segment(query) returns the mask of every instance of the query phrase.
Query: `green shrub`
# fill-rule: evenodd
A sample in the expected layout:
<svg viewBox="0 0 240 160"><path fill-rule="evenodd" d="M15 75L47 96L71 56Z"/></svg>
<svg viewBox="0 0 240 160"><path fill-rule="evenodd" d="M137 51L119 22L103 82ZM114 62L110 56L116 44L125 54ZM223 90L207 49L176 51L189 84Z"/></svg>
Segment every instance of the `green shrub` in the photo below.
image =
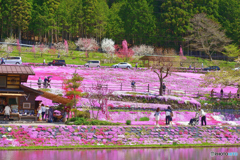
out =
<svg viewBox="0 0 240 160"><path fill-rule="evenodd" d="M177 145L177 142L173 142L173 145Z"/></svg>
<svg viewBox="0 0 240 160"><path fill-rule="evenodd" d="M74 117L76 118L71 118L65 123L69 125L70 124L72 124L69 122L74 122L75 125L120 125L120 123L114 123L106 121L97 120L93 119L87 119L83 117Z"/></svg>
<svg viewBox="0 0 240 160"><path fill-rule="evenodd" d="M131 120L127 120L126 123L127 125L131 125Z"/></svg>
<svg viewBox="0 0 240 160"><path fill-rule="evenodd" d="M85 111L81 111L77 110L76 115L76 117L82 117L88 119L90 118L90 112Z"/></svg>
<svg viewBox="0 0 240 160"><path fill-rule="evenodd" d="M147 117L142 117L138 120L141 121L149 121L149 118Z"/></svg>

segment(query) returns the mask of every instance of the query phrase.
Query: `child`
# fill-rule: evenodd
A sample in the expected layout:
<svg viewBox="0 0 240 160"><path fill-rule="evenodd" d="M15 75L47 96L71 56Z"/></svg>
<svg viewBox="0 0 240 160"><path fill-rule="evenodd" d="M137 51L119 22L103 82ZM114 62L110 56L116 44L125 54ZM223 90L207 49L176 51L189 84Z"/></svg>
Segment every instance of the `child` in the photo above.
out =
<svg viewBox="0 0 240 160"><path fill-rule="evenodd" d="M160 108L157 108L155 114L154 114L156 122L156 126L159 127L159 122L160 112Z"/></svg>

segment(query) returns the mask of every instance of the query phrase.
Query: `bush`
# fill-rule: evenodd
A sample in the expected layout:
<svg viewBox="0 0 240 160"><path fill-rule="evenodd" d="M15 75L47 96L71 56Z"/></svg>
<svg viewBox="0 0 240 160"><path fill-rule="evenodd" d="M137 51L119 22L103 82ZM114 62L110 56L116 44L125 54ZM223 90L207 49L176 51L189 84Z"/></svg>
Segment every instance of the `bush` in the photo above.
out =
<svg viewBox="0 0 240 160"><path fill-rule="evenodd" d="M141 121L149 121L149 118L147 117L142 117L138 120Z"/></svg>
<svg viewBox="0 0 240 160"><path fill-rule="evenodd" d="M75 117L79 117L82 118L80 117L87 119L91 118L90 117L90 113L87 111L80 111L75 108L70 110L72 111L70 112L74 112Z"/></svg>
<svg viewBox="0 0 240 160"><path fill-rule="evenodd" d="M126 123L127 125L131 125L131 120L127 120Z"/></svg>
<svg viewBox="0 0 240 160"><path fill-rule="evenodd" d="M120 123L114 123L106 121L97 120L93 119L88 119L81 117L77 117L75 118L71 118L65 123L69 125L73 123L69 123L72 122L74 122L74 125L120 125Z"/></svg>
<svg viewBox="0 0 240 160"><path fill-rule="evenodd" d="M79 111L79 109L76 113L76 117L82 117L86 119L89 119L90 117L90 113L87 111Z"/></svg>

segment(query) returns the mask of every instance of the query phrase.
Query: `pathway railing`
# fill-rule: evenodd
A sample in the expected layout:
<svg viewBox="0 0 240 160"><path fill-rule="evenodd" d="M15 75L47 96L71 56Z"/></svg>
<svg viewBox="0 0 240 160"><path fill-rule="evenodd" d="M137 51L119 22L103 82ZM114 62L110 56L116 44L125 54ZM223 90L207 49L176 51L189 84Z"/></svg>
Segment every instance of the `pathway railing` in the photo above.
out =
<svg viewBox="0 0 240 160"><path fill-rule="evenodd" d="M159 92L159 86L154 86L149 84L143 85L136 85L135 89L130 86L132 85L128 85L121 83L119 84L106 84L107 88L113 91L120 91L139 92L147 92L151 94L158 94ZM166 89L165 93L162 94L166 95L181 96L181 97L190 95L193 97L202 97L206 94L210 94L210 92L195 90L180 90ZM39 87L38 82L36 81L28 81L30 82L22 83L22 84L31 88L40 89L38 88L45 88L42 82L41 87ZM215 93L214 92L213 97L222 98L231 98L236 98L237 96L237 94L231 94L231 96L230 97L229 93L225 93L222 95L219 93ZM50 87L46 87L49 88L59 88L63 89L64 87L64 83L50 83ZM90 88L94 86L96 84L90 83L82 83L82 86L85 88Z"/></svg>

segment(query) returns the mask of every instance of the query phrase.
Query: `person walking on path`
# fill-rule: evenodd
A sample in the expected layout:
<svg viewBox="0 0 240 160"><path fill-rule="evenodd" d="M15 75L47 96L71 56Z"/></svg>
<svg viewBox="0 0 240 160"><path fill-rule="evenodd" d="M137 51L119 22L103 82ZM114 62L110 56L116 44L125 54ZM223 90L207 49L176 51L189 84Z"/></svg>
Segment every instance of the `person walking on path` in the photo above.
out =
<svg viewBox="0 0 240 160"><path fill-rule="evenodd" d="M205 113L203 109L199 109L201 118L201 124L203 127L203 121L205 124L206 127L206 111Z"/></svg>
<svg viewBox="0 0 240 160"><path fill-rule="evenodd" d="M202 64L202 70L203 68L203 62Z"/></svg>
<svg viewBox="0 0 240 160"><path fill-rule="evenodd" d="M4 121L7 119L9 122L10 112L11 114L11 109L8 105L7 103L4 109Z"/></svg>
<svg viewBox="0 0 240 160"><path fill-rule="evenodd" d="M237 94L237 98L239 98L240 92L240 88L238 86Z"/></svg>
<svg viewBox="0 0 240 160"><path fill-rule="evenodd" d="M53 122L53 109L50 105L50 107L48 112L49 118L48 122Z"/></svg>
<svg viewBox="0 0 240 160"><path fill-rule="evenodd" d="M48 80L46 76L45 75L44 84L44 88L48 88L47 87Z"/></svg>
<svg viewBox="0 0 240 160"><path fill-rule="evenodd" d="M168 108L165 110L166 114L166 125L169 125L171 119L171 115L172 111L169 105Z"/></svg>
<svg viewBox="0 0 240 160"><path fill-rule="evenodd" d="M43 61L43 66L45 66L45 58Z"/></svg>
<svg viewBox="0 0 240 160"><path fill-rule="evenodd" d="M42 81L41 77L39 77L38 81L37 85L38 83L38 88L41 88Z"/></svg>
<svg viewBox="0 0 240 160"><path fill-rule="evenodd" d="M223 90L222 88L220 92L221 94L221 98L223 98Z"/></svg>
<svg viewBox="0 0 240 160"><path fill-rule="evenodd" d="M40 117L42 112L41 105L40 103L39 106L37 110L38 114L37 115L38 121L40 121Z"/></svg>
<svg viewBox="0 0 240 160"><path fill-rule="evenodd" d="M160 108L157 108L155 114L154 114L156 122L156 126L159 127L159 122L160 112Z"/></svg>
<svg viewBox="0 0 240 160"><path fill-rule="evenodd" d="M55 66L55 60L53 60L53 66Z"/></svg>
<svg viewBox="0 0 240 160"><path fill-rule="evenodd" d="M170 113L170 118L169 123L170 121L169 125L172 126L172 122L173 112Z"/></svg>
<svg viewBox="0 0 240 160"><path fill-rule="evenodd" d="M165 94L166 88L166 86L164 82L162 87L163 89L163 94Z"/></svg>
<svg viewBox="0 0 240 160"><path fill-rule="evenodd" d="M135 67L137 70L138 64L138 63L136 63Z"/></svg>
<svg viewBox="0 0 240 160"><path fill-rule="evenodd" d="M48 77L47 80L47 89L48 87L51 88L50 81L51 83L50 77Z"/></svg>
<svg viewBox="0 0 240 160"><path fill-rule="evenodd" d="M4 64L4 58L1 58L1 64Z"/></svg>
<svg viewBox="0 0 240 160"><path fill-rule="evenodd" d="M48 117L49 119L49 106L47 104L45 114L45 119L46 121Z"/></svg>
<svg viewBox="0 0 240 160"><path fill-rule="evenodd" d="M136 91L136 86L135 85L136 83L133 79L131 83L132 91Z"/></svg>
<svg viewBox="0 0 240 160"><path fill-rule="evenodd" d="M189 66L189 69L191 69L191 63Z"/></svg>
<svg viewBox="0 0 240 160"><path fill-rule="evenodd" d="M42 116L42 119L43 121L44 117L46 110L46 108L43 103L41 106L42 114L41 112ZM46 121L46 116L45 119Z"/></svg>

